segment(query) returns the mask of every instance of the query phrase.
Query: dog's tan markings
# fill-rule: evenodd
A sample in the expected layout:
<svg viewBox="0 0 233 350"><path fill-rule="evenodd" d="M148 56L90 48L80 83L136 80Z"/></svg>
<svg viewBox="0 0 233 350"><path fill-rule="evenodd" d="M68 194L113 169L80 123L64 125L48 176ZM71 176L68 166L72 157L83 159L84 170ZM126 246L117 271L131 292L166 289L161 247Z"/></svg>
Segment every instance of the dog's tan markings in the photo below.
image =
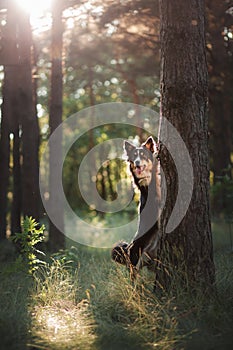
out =
<svg viewBox="0 0 233 350"><path fill-rule="evenodd" d="M127 266L130 272L131 279L134 279L138 271L145 265L150 267L154 266L157 248L160 237L160 231L158 218L160 210L160 178L159 161L157 158L158 152L156 144L152 137L149 137L141 146L137 147L125 140L124 147L130 167L130 170L133 176L134 183L140 189L139 216L139 220L138 229L131 243L120 243L115 246L112 251L112 259Z"/></svg>

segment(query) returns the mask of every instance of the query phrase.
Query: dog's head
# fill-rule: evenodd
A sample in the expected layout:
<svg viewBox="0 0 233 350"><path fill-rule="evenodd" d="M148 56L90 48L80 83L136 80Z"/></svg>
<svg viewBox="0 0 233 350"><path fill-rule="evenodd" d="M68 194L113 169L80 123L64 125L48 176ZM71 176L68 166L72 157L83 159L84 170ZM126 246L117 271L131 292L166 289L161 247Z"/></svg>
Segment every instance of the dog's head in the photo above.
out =
<svg viewBox="0 0 233 350"><path fill-rule="evenodd" d="M134 177L136 184L140 187L145 186L149 186L152 178L152 174L155 155L157 154L157 150L156 143L151 135L139 148L127 141L124 142L124 147L127 155L127 159L130 163L130 169Z"/></svg>

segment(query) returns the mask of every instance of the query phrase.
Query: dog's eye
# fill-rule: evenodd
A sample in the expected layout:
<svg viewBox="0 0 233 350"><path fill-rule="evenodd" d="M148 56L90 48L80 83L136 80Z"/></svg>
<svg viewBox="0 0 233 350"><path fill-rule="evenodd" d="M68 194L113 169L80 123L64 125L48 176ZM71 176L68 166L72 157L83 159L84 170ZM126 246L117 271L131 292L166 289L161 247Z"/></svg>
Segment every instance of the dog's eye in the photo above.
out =
<svg viewBox="0 0 233 350"><path fill-rule="evenodd" d="M143 152L140 152L140 157L146 159L147 159L147 155Z"/></svg>

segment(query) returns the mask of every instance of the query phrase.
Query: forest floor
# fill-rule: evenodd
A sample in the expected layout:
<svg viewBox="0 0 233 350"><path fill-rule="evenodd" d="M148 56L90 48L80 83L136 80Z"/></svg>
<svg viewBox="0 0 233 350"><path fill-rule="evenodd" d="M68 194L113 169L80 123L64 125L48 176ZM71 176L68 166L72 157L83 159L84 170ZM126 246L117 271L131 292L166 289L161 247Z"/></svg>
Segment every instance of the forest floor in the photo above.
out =
<svg viewBox="0 0 233 350"><path fill-rule="evenodd" d="M153 292L153 275L145 269L137 280L135 284L131 283L126 269L113 263L110 258L109 251L78 247L57 254L47 265L40 267L33 277L29 276L14 259L9 244L1 248L0 279L0 350L34 350L38 349L55 350L132 350L149 349L174 350L178 349L225 350L231 350L233 342L233 253L219 248L215 253L217 295L207 299L200 293L188 293L178 286L176 290L169 294L163 293L159 295Z"/></svg>

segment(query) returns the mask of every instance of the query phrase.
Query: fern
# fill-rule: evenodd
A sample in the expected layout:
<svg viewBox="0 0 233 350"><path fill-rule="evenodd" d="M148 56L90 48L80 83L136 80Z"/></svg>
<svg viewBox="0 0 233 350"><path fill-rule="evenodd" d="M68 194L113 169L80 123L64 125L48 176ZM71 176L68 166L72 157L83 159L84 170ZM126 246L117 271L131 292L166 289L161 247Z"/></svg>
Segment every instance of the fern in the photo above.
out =
<svg viewBox="0 0 233 350"><path fill-rule="evenodd" d="M32 274L38 269L39 265L46 263L38 258L37 254L45 255L44 253L36 248L36 244L43 242L45 237L44 235L45 225L39 226L39 225L34 218L26 216L23 220L21 226L22 232L16 234L12 237L12 241L19 244L20 248L21 257L19 257L19 261L23 259L26 263L28 268L28 273Z"/></svg>

